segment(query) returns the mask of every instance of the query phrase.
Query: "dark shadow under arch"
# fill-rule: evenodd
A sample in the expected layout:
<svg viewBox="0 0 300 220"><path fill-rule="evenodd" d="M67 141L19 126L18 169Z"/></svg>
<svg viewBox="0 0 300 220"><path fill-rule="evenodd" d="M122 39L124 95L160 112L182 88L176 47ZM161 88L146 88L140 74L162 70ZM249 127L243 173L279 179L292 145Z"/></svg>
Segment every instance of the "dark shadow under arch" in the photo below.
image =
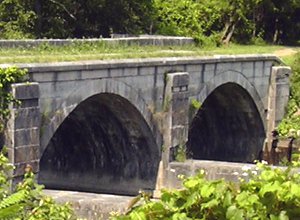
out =
<svg viewBox="0 0 300 220"><path fill-rule="evenodd" d="M187 146L187 150L190 157L195 159L214 160L236 162L252 162L259 157L262 149L265 137L265 132L263 122L255 104L252 98L246 90L237 84L233 83L226 83L216 88L205 100L200 109L192 121L190 126Z"/></svg>
<svg viewBox="0 0 300 220"><path fill-rule="evenodd" d="M126 99L118 95L107 93L102 93L93 96L80 103L68 116L59 127L51 139L40 161L40 167L39 182L43 184L48 188L86 191L117 194L137 194L138 190L143 188L154 189L155 187L156 179L160 157L160 153L150 128L138 110Z"/></svg>

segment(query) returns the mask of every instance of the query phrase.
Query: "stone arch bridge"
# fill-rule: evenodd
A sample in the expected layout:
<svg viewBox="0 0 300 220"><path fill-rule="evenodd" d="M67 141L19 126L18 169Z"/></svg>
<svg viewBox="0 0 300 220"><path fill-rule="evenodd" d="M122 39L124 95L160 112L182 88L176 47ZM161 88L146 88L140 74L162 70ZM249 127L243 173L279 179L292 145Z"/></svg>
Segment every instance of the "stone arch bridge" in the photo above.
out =
<svg viewBox="0 0 300 220"><path fill-rule="evenodd" d="M170 162L181 156L186 156L191 159L228 161L237 162L252 162L260 156L267 136L277 123L283 116L289 93L288 79L290 72L290 67L280 66L280 61L277 57L269 55L246 55L244 56L222 56L195 58L164 58L100 61L67 62L46 64L28 64L19 66L28 69L29 83L15 84L11 88L14 96L22 101L21 107L11 106L12 116L8 124L6 143L8 147L10 160L17 166L14 174L16 178L22 175L25 164L30 163L38 174L39 181L50 188L122 194L136 194L139 188L154 189L157 183L158 170L167 170Z"/></svg>

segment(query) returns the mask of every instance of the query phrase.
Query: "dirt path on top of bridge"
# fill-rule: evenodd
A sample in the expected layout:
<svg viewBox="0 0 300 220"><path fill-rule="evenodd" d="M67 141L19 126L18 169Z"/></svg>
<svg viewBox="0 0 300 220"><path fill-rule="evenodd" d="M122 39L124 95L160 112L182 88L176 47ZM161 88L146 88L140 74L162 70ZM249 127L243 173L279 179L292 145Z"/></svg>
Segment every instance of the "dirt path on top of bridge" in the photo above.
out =
<svg viewBox="0 0 300 220"><path fill-rule="evenodd" d="M285 48L278 50L274 51L274 54L277 56L282 57L291 55L295 54L300 51L300 47L285 47Z"/></svg>

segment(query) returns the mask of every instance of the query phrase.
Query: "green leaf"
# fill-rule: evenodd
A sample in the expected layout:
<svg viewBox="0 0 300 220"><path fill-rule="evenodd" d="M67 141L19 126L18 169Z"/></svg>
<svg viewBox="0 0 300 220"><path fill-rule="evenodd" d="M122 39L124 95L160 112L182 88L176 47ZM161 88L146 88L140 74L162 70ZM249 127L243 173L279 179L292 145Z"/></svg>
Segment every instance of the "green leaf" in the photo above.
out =
<svg viewBox="0 0 300 220"><path fill-rule="evenodd" d="M239 209L236 206L232 205L234 206L230 206L227 210L226 215L226 219L231 220L244 220L243 211Z"/></svg>
<svg viewBox="0 0 300 220"><path fill-rule="evenodd" d="M201 188L201 189L200 193L202 197L206 198L210 197L213 192L215 191L215 187L211 186L213 185L207 184L205 185Z"/></svg>
<svg viewBox="0 0 300 220"><path fill-rule="evenodd" d="M134 211L130 213L130 217L135 220L147 220L146 216L144 212L136 212Z"/></svg>
<svg viewBox="0 0 300 220"><path fill-rule="evenodd" d="M202 203L201 208L202 209L209 209L214 207L220 205L218 200L217 199L213 199L205 203Z"/></svg>
<svg viewBox="0 0 300 220"><path fill-rule="evenodd" d="M189 179L184 182L184 186L187 188L193 188L199 184L199 181L196 179Z"/></svg>

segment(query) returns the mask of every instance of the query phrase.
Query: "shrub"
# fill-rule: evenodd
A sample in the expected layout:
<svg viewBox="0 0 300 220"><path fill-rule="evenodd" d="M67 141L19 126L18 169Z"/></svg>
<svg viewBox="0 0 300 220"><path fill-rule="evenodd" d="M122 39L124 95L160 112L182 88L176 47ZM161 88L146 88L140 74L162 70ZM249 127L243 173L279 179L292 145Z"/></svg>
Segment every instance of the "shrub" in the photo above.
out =
<svg viewBox="0 0 300 220"><path fill-rule="evenodd" d="M300 128L300 116L298 110L299 112L300 106L300 53L297 53L293 62L290 64L292 68L291 84L290 99L287 107L286 114L284 118L278 126L278 130L280 135L285 137L290 135L290 131L294 130L299 132Z"/></svg>
<svg viewBox="0 0 300 220"><path fill-rule="evenodd" d="M24 176L24 180L17 185L15 190L11 190L10 181L10 175L13 167L8 163L8 159L5 157L3 153L0 153L0 219L7 220L30 220L53 219L67 220L71 219L75 219L74 214L69 204L60 205L55 203L53 199L42 194L43 186L39 185L35 182L35 178L30 166L27 166L25 175Z"/></svg>
<svg viewBox="0 0 300 220"><path fill-rule="evenodd" d="M300 190L299 186L300 180L300 173L292 171L291 167L287 168L272 168L262 163L258 163L256 168L252 169L245 166L243 175L248 176L249 180L241 179L238 183L228 182L222 179L214 181L206 180L204 171L193 177L183 178L183 189L179 190L163 190L161 200L157 202L148 200L145 200L144 204L135 207L126 215L122 215L115 217L111 219L127 220L132 219L146 220L159 219L177 219L175 220L202 219L210 220L217 219L230 219L234 220L253 219L261 220L268 219L274 220L285 219L295 219L300 216Z"/></svg>

